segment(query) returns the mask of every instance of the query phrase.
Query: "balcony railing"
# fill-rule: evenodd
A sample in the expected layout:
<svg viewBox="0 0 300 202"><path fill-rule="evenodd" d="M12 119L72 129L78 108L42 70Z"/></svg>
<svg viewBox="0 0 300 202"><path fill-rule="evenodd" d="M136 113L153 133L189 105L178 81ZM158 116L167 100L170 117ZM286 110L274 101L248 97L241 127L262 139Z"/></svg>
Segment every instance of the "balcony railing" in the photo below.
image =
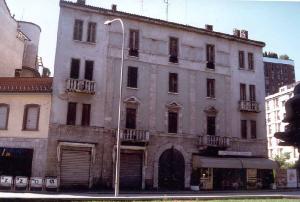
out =
<svg viewBox="0 0 300 202"><path fill-rule="evenodd" d="M85 93L86 94L95 94L95 88L96 82L94 81L86 80L72 79L68 79L67 82L67 92Z"/></svg>
<svg viewBox="0 0 300 202"><path fill-rule="evenodd" d="M145 143L149 142L149 131L144 130L130 129L122 129L120 133L120 137L121 141L132 142L141 142Z"/></svg>
<svg viewBox="0 0 300 202"><path fill-rule="evenodd" d="M240 108L241 111L254 112L258 113L259 111L259 106L258 102L254 101L250 101L242 100L239 102Z"/></svg>
<svg viewBox="0 0 300 202"><path fill-rule="evenodd" d="M205 146L216 147L225 148L230 146L230 138L228 137L224 137L208 135L202 135L204 136L200 136L199 143L200 146Z"/></svg>

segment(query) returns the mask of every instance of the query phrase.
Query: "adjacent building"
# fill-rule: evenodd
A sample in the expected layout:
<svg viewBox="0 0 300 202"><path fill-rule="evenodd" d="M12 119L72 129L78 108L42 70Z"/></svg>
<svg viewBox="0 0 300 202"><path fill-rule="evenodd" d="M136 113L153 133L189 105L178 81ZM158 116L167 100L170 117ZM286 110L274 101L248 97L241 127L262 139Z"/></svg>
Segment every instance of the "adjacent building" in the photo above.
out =
<svg viewBox="0 0 300 202"><path fill-rule="evenodd" d="M119 96L122 37L122 27L116 22L108 26L103 22L116 18L122 18L125 26L125 55L122 87L121 140L120 189L157 189L164 190L189 188L191 184L201 185L202 189L258 188L269 187L272 180L272 170L277 166L268 159L265 125L265 106L264 102L265 92L262 50L265 43L249 39L247 31L235 29L233 35L213 31L213 27L208 25L203 29L118 11L115 4L111 10L85 5L85 0L79 0L75 3L61 0L54 74L52 106L49 133L47 175L58 176L61 188L74 187L89 187L112 188L114 176L118 100Z"/></svg>
<svg viewBox="0 0 300 202"><path fill-rule="evenodd" d="M264 64L265 84L266 96L272 95L277 93L279 92L279 88L283 86L293 84L295 81L294 60L287 60L275 58L265 57L263 57Z"/></svg>
<svg viewBox="0 0 300 202"><path fill-rule="evenodd" d="M268 149L269 157L273 159L277 156L288 157L287 162L291 163L295 163L299 158L299 153L296 148L288 146L279 146L278 144L280 140L276 139L273 135L277 132L284 131L287 124L282 122L285 116L286 111L285 110L285 105L286 101L293 97L293 93L294 87L299 83L297 82L290 85L287 85L279 88L279 92L272 95L266 97L266 117L267 129L268 145Z"/></svg>

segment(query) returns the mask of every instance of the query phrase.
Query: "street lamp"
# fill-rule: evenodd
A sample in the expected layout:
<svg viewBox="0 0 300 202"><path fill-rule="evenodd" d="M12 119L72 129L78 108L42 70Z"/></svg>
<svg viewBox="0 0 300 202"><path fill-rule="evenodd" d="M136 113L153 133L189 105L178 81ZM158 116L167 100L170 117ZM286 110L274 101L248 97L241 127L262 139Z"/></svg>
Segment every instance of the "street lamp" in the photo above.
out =
<svg viewBox="0 0 300 202"><path fill-rule="evenodd" d="M124 28L124 24L122 20L123 19L117 18L116 19L110 20L105 21L104 23L105 25L109 25L114 22L117 21L119 21L121 25L122 29L123 38L122 40L121 59L120 81L119 89L119 93L118 112L118 120L117 133L116 156L115 175L115 182L114 186L115 190L115 197L118 197L119 193L119 178L120 170L120 126L121 112L122 94L122 90L123 74L124 54L125 33Z"/></svg>

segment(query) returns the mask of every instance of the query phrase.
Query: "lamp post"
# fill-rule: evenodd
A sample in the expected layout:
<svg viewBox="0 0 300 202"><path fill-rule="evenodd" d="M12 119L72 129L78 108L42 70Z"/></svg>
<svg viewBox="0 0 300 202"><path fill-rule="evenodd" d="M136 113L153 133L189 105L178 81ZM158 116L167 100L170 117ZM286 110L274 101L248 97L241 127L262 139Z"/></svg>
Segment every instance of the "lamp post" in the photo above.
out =
<svg viewBox="0 0 300 202"><path fill-rule="evenodd" d="M117 18L116 19L110 20L105 21L104 23L105 25L109 25L114 22L117 21L119 21L121 25L122 29L123 38L122 41L121 60L120 80L119 91L118 113L118 119L117 134L116 155L115 174L115 180L114 185L115 193L115 197L118 197L119 193L119 186L120 162L120 125L121 113L122 93L122 89L123 75L124 55L124 49L125 37L124 24L122 20L123 19Z"/></svg>

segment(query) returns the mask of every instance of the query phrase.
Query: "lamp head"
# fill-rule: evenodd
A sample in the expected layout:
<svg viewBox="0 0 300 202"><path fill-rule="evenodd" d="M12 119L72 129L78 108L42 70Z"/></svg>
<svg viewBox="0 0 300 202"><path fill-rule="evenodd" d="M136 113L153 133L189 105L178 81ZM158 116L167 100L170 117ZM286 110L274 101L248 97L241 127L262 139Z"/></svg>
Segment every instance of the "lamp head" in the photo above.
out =
<svg viewBox="0 0 300 202"><path fill-rule="evenodd" d="M112 21L110 20L108 20L104 22L104 25L111 25Z"/></svg>

